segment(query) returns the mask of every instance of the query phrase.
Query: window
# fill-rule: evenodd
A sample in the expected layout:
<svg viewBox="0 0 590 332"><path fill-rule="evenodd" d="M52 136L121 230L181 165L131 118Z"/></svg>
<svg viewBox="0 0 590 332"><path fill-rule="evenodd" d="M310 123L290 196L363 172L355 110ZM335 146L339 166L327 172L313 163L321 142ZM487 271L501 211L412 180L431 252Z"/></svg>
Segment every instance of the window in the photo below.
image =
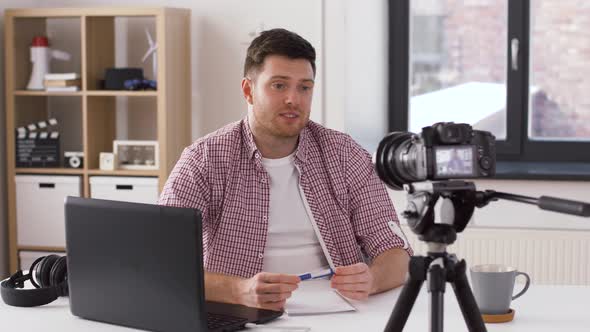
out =
<svg viewBox="0 0 590 332"><path fill-rule="evenodd" d="M497 138L497 177L573 179L590 178L590 80L586 79L590 74L590 36L586 33L590 28L590 6L583 0L401 0L389 2L389 130L394 131L408 131L419 133L422 127L443 121L470 123L475 129L491 131Z"/></svg>
<svg viewBox="0 0 590 332"><path fill-rule="evenodd" d="M529 137L534 140L577 140L586 141L590 140L590 95L588 91L590 84L587 79L590 75L590 66L588 62L590 37L586 32L590 27L590 23L587 19L590 10L586 1L537 1L531 1L530 90Z"/></svg>

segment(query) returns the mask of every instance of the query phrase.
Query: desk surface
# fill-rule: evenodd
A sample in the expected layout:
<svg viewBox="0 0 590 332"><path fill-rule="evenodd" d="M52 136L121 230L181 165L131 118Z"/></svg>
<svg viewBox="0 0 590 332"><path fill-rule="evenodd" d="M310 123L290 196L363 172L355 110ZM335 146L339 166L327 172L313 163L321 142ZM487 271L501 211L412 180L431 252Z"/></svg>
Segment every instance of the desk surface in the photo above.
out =
<svg viewBox="0 0 590 332"><path fill-rule="evenodd" d="M514 322L499 324L487 324L488 331L530 332L555 331L579 332L590 330L590 314L587 307L590 302L590 286L541 286L533 285L526 294L511 303L516 312ZM75 331L137 331L133 329L85 320L71 315L67 298L61 298L52 304L34 308L19 308L7 306L0 300L0 331L60 331L64 332ZM314 331L359 332L382 331L401 290L396 290L373 296L366 302L354 302L358 312L311 316L282 317L267 326L309 326ZM404 331L428 331L429 306L427 293L424 286L410 316ZM449 284L445 296L445 331L467 331L455 297Z"/></svg>

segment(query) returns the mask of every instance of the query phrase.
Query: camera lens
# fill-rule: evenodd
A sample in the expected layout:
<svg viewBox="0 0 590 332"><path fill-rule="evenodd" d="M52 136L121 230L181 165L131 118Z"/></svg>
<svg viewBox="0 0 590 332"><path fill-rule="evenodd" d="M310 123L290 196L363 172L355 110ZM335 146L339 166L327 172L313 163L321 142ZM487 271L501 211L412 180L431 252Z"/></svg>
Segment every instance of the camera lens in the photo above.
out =
<svg viewBox="0 0 590 332"><path fill-rule="evenodd" d="M375 166L377 173L380 178L386 185L395 190L403 190L403 184L419 181L426 178L425 167L425 155L422 144L415 144L414 140L419 138L417 135L406 132L392 132L381 141L377 149Z"/></svg>

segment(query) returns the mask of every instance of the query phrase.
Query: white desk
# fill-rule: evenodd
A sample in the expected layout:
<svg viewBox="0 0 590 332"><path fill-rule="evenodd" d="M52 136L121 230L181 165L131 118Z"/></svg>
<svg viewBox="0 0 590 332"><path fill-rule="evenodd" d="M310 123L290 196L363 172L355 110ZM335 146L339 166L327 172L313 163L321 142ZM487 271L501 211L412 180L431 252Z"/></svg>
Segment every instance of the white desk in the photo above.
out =
<svg viewBox="0 0 590 332"><path fill-rule="evenodd" d="M512 303L512 307L516 310L515 320L509 323L497 324L487 324L488 331L525 332L560 331L575 332L590 331L590 314L588 310L590 302L590 286L537 286L533 285L526 294ZM57 301L45 306L34 308L19 308L7 306L0 300L0 331L59 331L63 332L94 331L137 331L132 329L85 320L71 315L67 298L61 298ZM312 331L363 332L382 331L385 326L400 291L396 290L373 296L366 302L355 302L358 312L314 316L282 317L267 326L311 326ZM404 330L405 331L427 332L429 328L428 321L429 314L428 297L424 285ZM450 284L447 284L445 299L445 332L467 331L467 330Z"/></svg>

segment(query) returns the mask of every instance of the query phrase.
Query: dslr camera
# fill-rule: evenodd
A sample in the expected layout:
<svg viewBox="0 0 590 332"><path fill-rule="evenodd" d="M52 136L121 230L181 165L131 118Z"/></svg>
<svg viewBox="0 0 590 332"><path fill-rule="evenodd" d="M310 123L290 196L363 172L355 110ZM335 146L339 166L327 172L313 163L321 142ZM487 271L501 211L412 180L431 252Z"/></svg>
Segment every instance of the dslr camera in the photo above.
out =
<svg viewBox="0 0 590 332"><path fill-rule="evenodd" d="M495 138L490 132L477 130L473 130L469 124L448 122L441 122L428 127L424 127L420 135L407 132L393 132L389 134L380 142L375 155L375 164L378 175L384 183L394 190L402 190L404 184L426 180L440 180L464 178L494 177L496 168L495 161L496 155Z"/></svg>

